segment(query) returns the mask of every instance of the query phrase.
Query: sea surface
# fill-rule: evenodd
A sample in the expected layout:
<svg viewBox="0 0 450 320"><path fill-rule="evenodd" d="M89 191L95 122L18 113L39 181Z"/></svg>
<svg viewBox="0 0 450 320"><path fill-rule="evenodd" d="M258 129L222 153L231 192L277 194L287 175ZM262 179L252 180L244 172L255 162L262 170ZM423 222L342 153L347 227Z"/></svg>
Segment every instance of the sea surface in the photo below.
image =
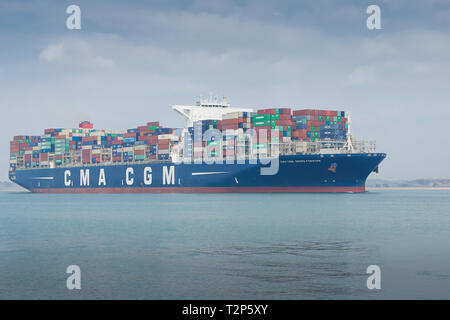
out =
<svg viewBox="0 0 450 320"><path fill-rule="evenodd" d="M62 195L0 192L0 299L450 299L450 190L404 191L381 190L357 194L87 194ZM378 265L381 271L381 289L368 290L366 269L370 265ZM67 290L68 265L78 265L81 270L81 290Z"/></svg>

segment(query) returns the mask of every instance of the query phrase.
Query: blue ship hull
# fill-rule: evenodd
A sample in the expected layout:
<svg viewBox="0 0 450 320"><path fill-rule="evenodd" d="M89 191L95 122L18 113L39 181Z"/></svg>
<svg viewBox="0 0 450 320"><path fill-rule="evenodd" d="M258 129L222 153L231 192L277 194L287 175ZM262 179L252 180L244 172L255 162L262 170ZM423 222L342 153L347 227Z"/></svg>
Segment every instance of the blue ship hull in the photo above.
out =
<svg viewBox="0 0 450 320"><path fill-rule="evenodd" d="M245 162L244 164L195 164L164 162L156 162L107 165L92 165L68 167L33 169L22 169L10 174L10 180L33 192L52 193L207 193L234 192L365 192L365 180L371 172L378 170L378 165L387 156L382 153L362 154L325 154L281 156L277 159L273 159L270 164ZM267 169L269 174L263 172Z"/></svg>

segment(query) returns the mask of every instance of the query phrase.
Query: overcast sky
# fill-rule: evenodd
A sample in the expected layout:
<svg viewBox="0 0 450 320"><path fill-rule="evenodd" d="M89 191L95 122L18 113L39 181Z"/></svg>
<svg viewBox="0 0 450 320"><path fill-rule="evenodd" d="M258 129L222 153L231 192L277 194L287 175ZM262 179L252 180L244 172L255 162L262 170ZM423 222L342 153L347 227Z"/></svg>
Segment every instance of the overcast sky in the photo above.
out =
<svg viewBox="0 0 450 320"><path fill-rule="evenodd" d="M352 131L361 139L377 140L377 150L388 154L377 178L396 179L450 177L450 0L333 1L326 0L290 1L217 1L209 0L187 1L55 1L0 1L0 107L2 112L0 130L0 180L7 180L10 139L15 135L40 135L46 127L76 127L79 120L88 119L94 122L96 128L127 129L159 119L164 126L182 126L184 121L169 107L174 104L190 104L200 95L214 94L227 97L232 105L258 108L267 107L290 107L296 109L317 107L352 111ZM381 7L382 30L368 30L366 26L366 7L375 3ZM67 30L66 25L66 7L74 3L81 7L81 30Z"/></svg>

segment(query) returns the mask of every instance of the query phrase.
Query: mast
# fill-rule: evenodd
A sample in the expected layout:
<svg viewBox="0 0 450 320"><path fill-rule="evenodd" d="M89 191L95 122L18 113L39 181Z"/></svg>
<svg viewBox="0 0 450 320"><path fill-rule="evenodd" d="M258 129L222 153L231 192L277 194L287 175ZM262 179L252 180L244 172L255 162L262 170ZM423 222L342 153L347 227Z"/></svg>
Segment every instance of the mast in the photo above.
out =
<svg viewBox="0 0 450 320"><path fill-rule="evenodd" d="M348 121L348 125L347 140L345 146L344 144L344 149L346 149L350 152L352 153L354 150L353 143L352 145L351 132L351 116L349 111L346 111L345 113L347 117Z"/></svg>

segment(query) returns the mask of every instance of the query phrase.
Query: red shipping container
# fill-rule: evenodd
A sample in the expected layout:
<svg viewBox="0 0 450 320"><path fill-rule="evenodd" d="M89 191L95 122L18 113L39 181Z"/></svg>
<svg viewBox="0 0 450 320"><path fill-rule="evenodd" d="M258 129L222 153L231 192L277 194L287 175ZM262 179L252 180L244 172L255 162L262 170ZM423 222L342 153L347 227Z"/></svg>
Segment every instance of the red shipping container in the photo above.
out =
<svg viewBox="0 0 450 320"><path fill-rule="evenodd" d="M291 115L290 113L288 114L279 114L279 120L289 120L291 119Z"/></svg>
<svg viewBox="0 0 450 320"><path fill-rule="evenodd" d="M234 130L238 129L239 126L238 123L234 123L236 124L222 124L221 129L222 130L226 130L230 129Z"/></svg>
<svg viewBox="0 0 450 320"><path fill-rule="evenodd" d="M224 125L237 124L239 123L239 119L237 118L233 118L235 119L228 119L222 120L222 126Z"/></svg>
<svg viewBox="0 0 450 320"><path fill-rule="evenodd" d="M145 150L135 150L134 153L136 155L144 155L145 154Z"/></svg>
<svg viewBox="0 0 450 320"><path fill-rule="evenodd" d="M132 132L128 133L124 133L123 137L126 138L134 138L136 137L136 133L135 132Z"/></svg>
<svg viewBox="0 0 450 320"><path fill-rule="evenodd" d="M85 137L82 137L82 142L93 141L97 141L98 139L98 137L94 136L89 136Z"/></svg>
<svg viewBox="0 0 450 320"><path fill-rule="evenodd" d="M301 110L294 110L292 114L293 114L293 116L310 115L315 115L315 113L313 109L303 109Z"/></svg>
<svg viewBox="0 0 450 320"><path fill-rule="evenodd" d="M163 144L169 144L171 140L169 139L158 139L158 145Z"/></svg>
<svg viewBox="0 0 450 320"><path fill-rule="evenodd" d="M93 129L93 124L92 124L88 121L84 121L80 123L79 124L79 128L86 129Z"/></svg>
<svg viewBox="0 0 450 320"><path fill-rule="evenodd" d="M269 109L263 109L257 110L257 114L259 115L270 114L275 114L275 109L273 108Z"/></svg>
<svg viewBox="0 0 450 320"><path fill-rule="evenodd" d="M290 116L291 112L291 108L279 108L280 117L282 115L286 115L286 114Z"/></svg>
<svg viewBox="0 0 450 320"><path fill-rule="evenodd" d="M280 126L290 126L292 125L292 121L290 120L275 120L275 125Z"/></svg>
<svg viewBox="0 0 450 320"><path fill-rule="evenodd" d="M147 126L159 126L159 122L147 122Z"/></svg>
<svg viewBox="0 0 450 320"><path fill-rule="evenodd" d="M168 143L166 144L158 144L158 150L165 150L169 149L169 145Z"/></svg>

